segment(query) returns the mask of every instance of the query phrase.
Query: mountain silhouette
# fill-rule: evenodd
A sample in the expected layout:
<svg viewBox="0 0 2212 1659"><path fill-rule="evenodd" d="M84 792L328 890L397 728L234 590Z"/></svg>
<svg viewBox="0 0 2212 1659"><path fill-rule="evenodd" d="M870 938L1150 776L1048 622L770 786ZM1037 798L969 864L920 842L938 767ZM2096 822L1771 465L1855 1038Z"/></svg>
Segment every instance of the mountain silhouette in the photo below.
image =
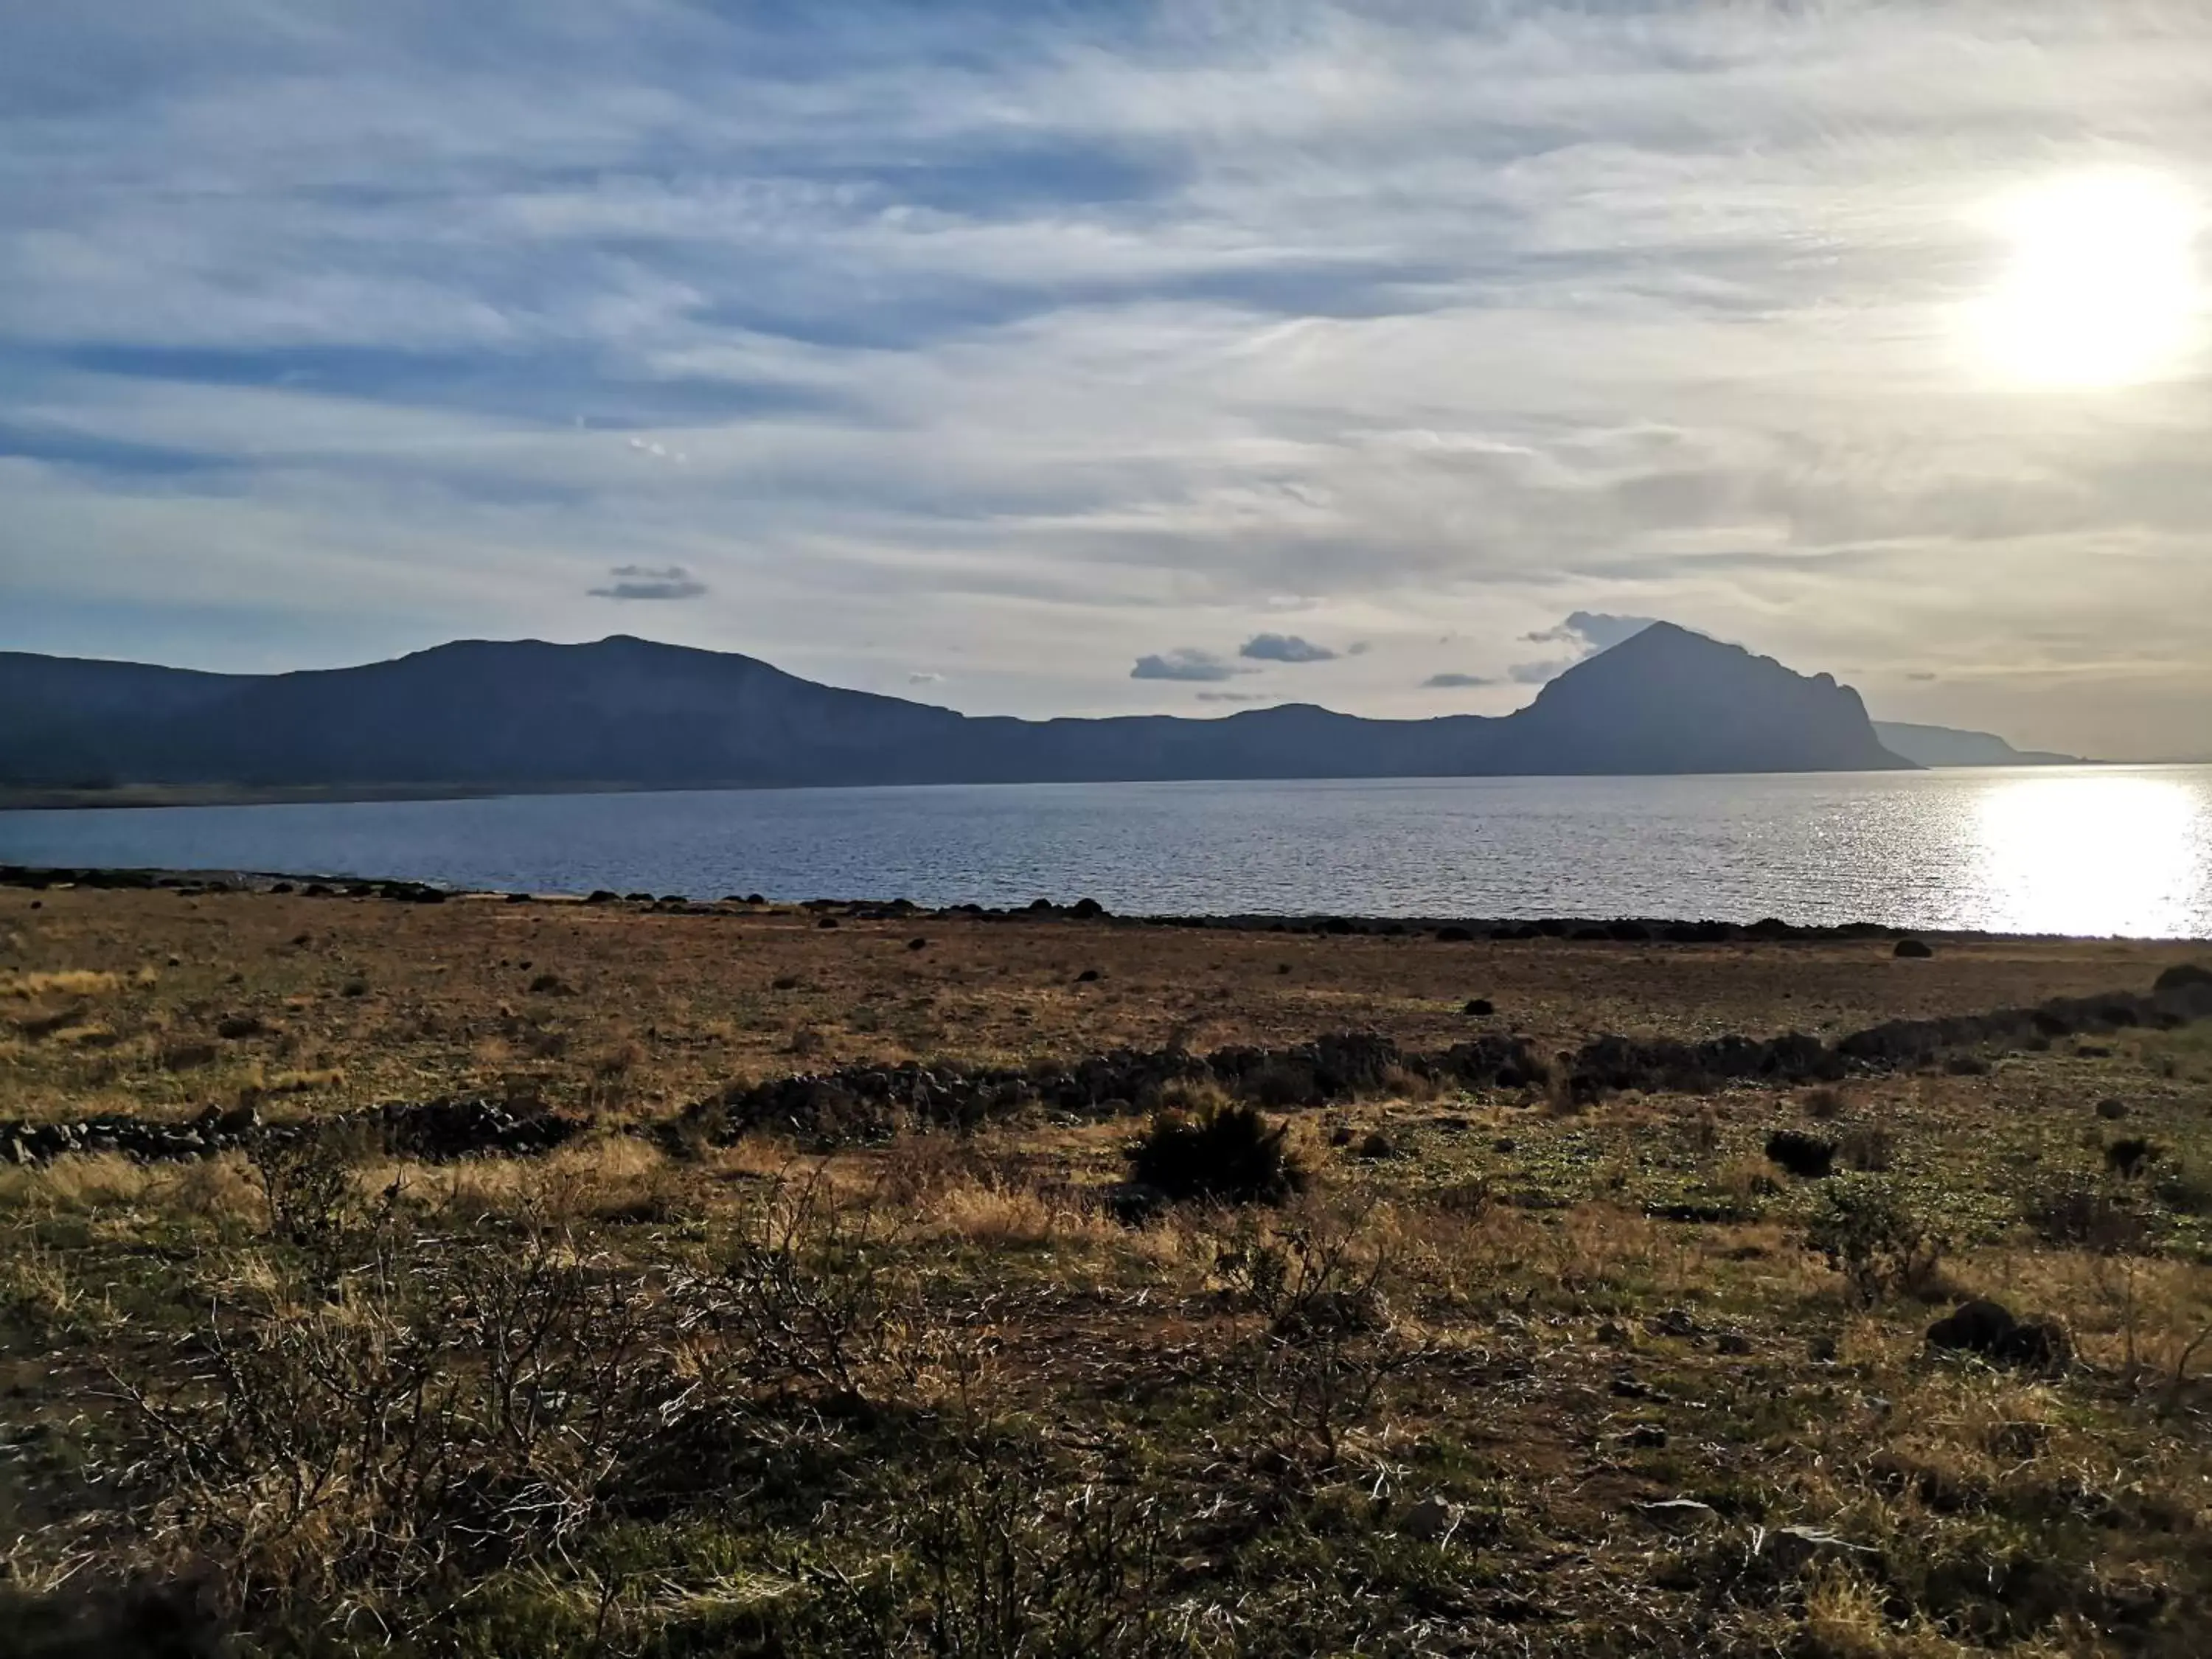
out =
<svg viewBox="0 0 2212 1659"><path fill-rule="evenodd" d="M1874 725L1879 740L1893 752L1924 768L2071 765L2084 764L2082 757L2050 751L2019 750L2002 737L1984 732L1921 724L1876 720Z"/></svg>
<svg viewBox="0 0 2212 1659"><path fill-rule="evenodd" d="M204 674L143 665L0 653L0 784L66 788L130 784L277 788L416 787L424 792L988 782L1893 769L1912 765L1881 746L1856 691L1671 624L1659 623L1566 671L1514 714L1372 720L1295 703L1208 719L1158 716L1030 720L982 716L805 681L754 659L617 636L590 644L463 641L361 667L258 676Z"/></svg>

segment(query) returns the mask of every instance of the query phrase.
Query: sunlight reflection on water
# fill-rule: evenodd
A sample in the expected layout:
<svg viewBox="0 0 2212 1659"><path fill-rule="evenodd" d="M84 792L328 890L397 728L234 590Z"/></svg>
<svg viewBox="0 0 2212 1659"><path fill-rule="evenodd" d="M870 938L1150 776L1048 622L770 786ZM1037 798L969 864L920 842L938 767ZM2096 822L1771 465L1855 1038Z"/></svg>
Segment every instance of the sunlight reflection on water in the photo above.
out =
<svg viewBox="0 0 2212 1659"><path fill-rule="evenodd" d="M2207 902L2208 863L2212 863L2212 822L2203 792L2183 775L2069 769L2062 773L2015 775L1989 784L1977 802L1973 833L1989 911L2009 932L2146 934L2185 932L2185 919L2202 916Z"/></svg>

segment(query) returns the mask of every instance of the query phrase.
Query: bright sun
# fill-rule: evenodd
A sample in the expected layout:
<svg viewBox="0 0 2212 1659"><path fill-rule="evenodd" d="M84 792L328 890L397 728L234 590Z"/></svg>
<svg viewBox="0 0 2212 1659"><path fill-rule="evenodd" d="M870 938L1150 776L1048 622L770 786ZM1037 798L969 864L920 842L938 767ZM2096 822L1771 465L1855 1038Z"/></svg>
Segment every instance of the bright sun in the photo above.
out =
<svg viewBox="0 0 2212 1659"><path fill-rule="evenodd" d="M2001 205L1997 217L2012 252L1998 286L1975 307L1978 343L1991 365L2009 380L2051 387L2117 387L2160 377L2179 368L2197 343L2203 296L2194 259L2200 212L2180 185L2155 173L2129 172L2085 174L2052 181L2019 194Z"/></svg>

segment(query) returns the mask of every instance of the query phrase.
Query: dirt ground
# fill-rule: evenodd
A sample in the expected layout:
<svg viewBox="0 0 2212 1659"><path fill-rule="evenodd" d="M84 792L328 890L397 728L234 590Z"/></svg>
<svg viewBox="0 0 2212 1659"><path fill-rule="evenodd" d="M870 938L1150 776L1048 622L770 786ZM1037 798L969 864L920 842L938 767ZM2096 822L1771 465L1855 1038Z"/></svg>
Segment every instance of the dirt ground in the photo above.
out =
<svg viewBox="0 0 2212 1659"><path fill-rule="evenodd" d="M0 890L0 1121L253 1110L277 1125L461 1093L545 1103L589 1125L552 1155L428 1164L368 1145L297 1141L167 1165L94 1153L0 1171L0 1628L40 1632L41 1652L130 1652L149 1613L252 1653L2191 1654L2212 1624L2212 1024L2039 1040L1825 1086L1562 1098L1537 1088L1453 1090L1412 1075L1273 1121L1304 1188L1282 1205L1183 1204L1118 1218L1109 1200L1154 1109L1201 1119L1230 1105L1202 1087L1103 1120L1045 1113L859 1144L684 1144L659 1132L727 1085L861 1060L1064 1061L1116 1047L1286 1046L1351 1030L1432 1050L1489 1030L1565 1050L1597 1036L1819 1033L2128 988L2204 951L2130 944L1935 939L1931 959L1898 960L1887 939L1685 945L1273 933L1042 917L864 917L820 911L58 889ZM1931 1347L1928 1326L1975 1295L2058 1327L2066 1352L2033 1362ZM1778 1131L1827 1145L1837 1173L1800 1179L1769 1155Z"/></svg>

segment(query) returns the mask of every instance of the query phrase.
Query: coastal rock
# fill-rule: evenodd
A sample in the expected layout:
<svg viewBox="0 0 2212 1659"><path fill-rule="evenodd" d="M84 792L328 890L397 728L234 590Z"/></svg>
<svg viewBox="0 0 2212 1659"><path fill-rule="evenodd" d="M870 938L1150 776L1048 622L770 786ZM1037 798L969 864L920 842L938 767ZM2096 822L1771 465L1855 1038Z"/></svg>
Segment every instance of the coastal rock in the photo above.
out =
<svg viewBox="0 0 2212 1659"><path fill-rule="evenodd" d="M2002 1304L1984 1297L1967 1302L1929 1328L1925 1339L1933 1348L1974 1353L1994 1363L2045 1371L2063 1369L2072 1359L2072 1341L2063 1326L2047 1318L2021 1320Z"/></svg>

